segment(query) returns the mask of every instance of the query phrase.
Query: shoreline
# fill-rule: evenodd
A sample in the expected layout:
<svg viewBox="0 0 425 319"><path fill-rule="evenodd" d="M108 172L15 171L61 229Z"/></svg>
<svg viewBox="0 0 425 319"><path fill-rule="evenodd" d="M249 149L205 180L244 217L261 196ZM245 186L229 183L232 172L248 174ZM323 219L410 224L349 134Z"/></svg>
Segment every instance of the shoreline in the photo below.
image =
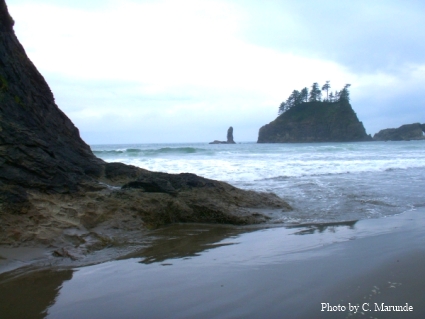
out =
<svg viewBox="0 0 425 319"><path fill-rule="evenodd" d="M158 236L166 238L169 230L176 227L201 228L218 228L227 229L228 234L222 237L276 228L285 229L287 234L301 235L327 232L325 230L341 227L353 230L348 234L328 236L328 239L321 239L321 245L325 246L334 243L340 243L388 234L393 235L405 229L415 229L415 222L410 222L418 220L422 222L422 212L425 216L425 208L417 208L399 214L385 217L350 221L315 223L285 224L278 223L249 225L241 226L226 224L180 223L166 225L151 231L144 231L142 240L140 232L129 231L128 236L134 235L139 239L132 243L108 247L82 255L75 254L79 258L73 258L72 249L68 255L66 249L39 244L18 247L0 246L0 275L12 271L35 271L48 268L65 268L82 267L125 258L145 249L155 245L155 240ZM301 252L317 247L313 239L311 246L298 245L294 252ZM273 216L273 210L263 210L264 215Z"/></svg>
<svg viewBox="0 0 425 319"><path fill-rule="evenodd" d="M363 318L368 315L374 318L401 318L420 318L425 316L425 306L422 301L425 293L425 279L422 274L425 267L425 235L423 231L425 224L425 208L405 212L396 216L384 218L384 224L389 227L381 232L347 242L335 244L337 249L327 261L335 264L331 266L321 265L322 261L314 266L322 266L326 269L322 274L330 279L331 283L319 291L316 296L311 295L312 305L305 305L300 313L301 317L330 318ZM414 310L406 312L389 311L379 311L375 304L389 306L405 306L407 302ZM319 311L322 303L328 303L332 306L345 305L347 311ZM349 311L349 305L359 305L358 312ZM371 229L379 226L379 220L375 220L371 223Z"/></svg>
<svg viewBox="0 0 425 319"><path fill-rule="evenodd" d="M385 218L362 220L350 224L302 225L287 227L271 225L267 228L196 224L168 226L158 230L150 244L129 254L107 258L102 262L82 265L70 260L56 265L31 269L29 273L23 267L0 275L0 294L8 296L4 303L0 302L0 311L13 317L14 309L25 308L32 295L21 297L22 289L50 297L47 303L53 317L70 318L88 318L87 309L98 306L95 291L109 297L111 303L94 318L102 318L109 312L118 316L128 289L134 284L142 290L136 294L138 302L126 301L127 311L138 313L143 310L147 318L189 318L210 317L218 313L220 318L235 316L257 319L260 314L268 318L294 317L301 318L353 318L369 316L376 318L399 318L400 311L375 311L375 304L387 306L412 306L414 310L403 312L404 318L416 318L425 316L423 297L425 293L425 279L422 275L425 268L425 232L425 208L421 208ZM74 300L74 292L68 301L66 291L60 294L61 298L51 299L62 286L69 282L82 295ZM153 292L160 293L162 302L170 302L170 308L164 309L150 301L151 293L142 287L150 287ZM331 308L345 305L346 311L321 311L323 303ZM358 306L371 311L349 311L349 306ZM51 288L52 276L60 281ZM42 286L49 287L50 291L43 293ZM199 278L191 281L182 278Z"/></svg>

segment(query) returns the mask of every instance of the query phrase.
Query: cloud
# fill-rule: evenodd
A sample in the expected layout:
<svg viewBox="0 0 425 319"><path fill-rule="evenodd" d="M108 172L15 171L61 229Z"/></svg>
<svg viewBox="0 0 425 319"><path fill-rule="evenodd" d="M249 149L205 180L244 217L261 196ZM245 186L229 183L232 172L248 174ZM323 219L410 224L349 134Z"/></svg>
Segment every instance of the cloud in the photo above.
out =
<svg viewBox="0 0 425 319"><path fill-rule="evenodd" d="M173 1L105 1L88 4L87 1L11 0L7 3L16 22L15 31L30 57L51 86L58 104L80 129L81 135L90 143L211 141L232 125L242 141L256 141L259 127L275 119L279 105L293 90L330 80L333 89L339 89L351 82L353 106L369 132L377 127L384 128L398 116L383 119L382 114L393 114L387 108L403 112L403 107L394 104L407 94L413 99L411 113L417 113L423 100L423 93L417 88L425 83L423 47L423 33L413 36L415 28L424 16L420 2L363 1L349 2L331 1L212 1L191 0ZM394 11L399 13L397 23L393 23ZM370 110L379 110L380 115Z"/></svg>
<svg viewBox="0 0 425 319"><path fill-rule="evenodd" d="M412 0L403 2L387 0L383 1L375 0L341 1L337 0L319 1L308 0L304 1L288 0L288 1L274 1L258 4L252 7L248 7L247 14L252 22L247 24L245 38L255 43L274 48L284 52L292 52L299 55L335 61L349 68L354 72L370 72L381 71L390 72L406 63L425 64L425 33L420 31L423 27L425 5L423 1Z"/></svg>
<svg viewBox="0 0 425 319"><path fill-rule="evenodd" d="M384 128L395 128L404 124L408 124L418 122L425 123L425 96L423 89L425 82L425 65L409 65L402 70L395 76L391 76L379 73L366 76L359 81L362 84L353 89L353 93L360 112L357 112L367 128L369 133L373 134Z"/></svg>

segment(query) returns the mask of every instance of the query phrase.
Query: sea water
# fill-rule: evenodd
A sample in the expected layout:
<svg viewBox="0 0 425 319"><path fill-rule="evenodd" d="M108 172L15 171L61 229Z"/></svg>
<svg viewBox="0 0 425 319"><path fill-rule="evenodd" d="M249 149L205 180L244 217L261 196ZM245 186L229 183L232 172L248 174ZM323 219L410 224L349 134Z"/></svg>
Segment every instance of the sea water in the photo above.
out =
<svg viewBox="0 0 425 319"><path fill-rule="evenodd" d="M424 318L424 256L425 199L423 188L425 177L425 141L404 142L332 143L308 144L267 144L245 143L233 145L183 144L95 145L91 148L97 156L109 162L122 162L151 170L172 173L191 172L205 177L224 181L241 188L275 193L293 206L293 212L282 212L273 225L243 226L191 224L176 224L149 231L149 245L141 245L119 259L83 267L66 268L50 269L25 274L15 273L0 275L0 317L15 318L102 318L333 318L362 317L368 313L322 312L322 303L338 305L373 303L396 305L408 303L415 309L404 318ZM399 318L398 313L385 313L385 318ZM371 313L374 317L381 318L380 313Z"/></svg>
<svg viewBox="0 0 425 319"><path fill-rule="evenodd" d="M294 211L283 214L273 222L291 223L334 222L391 216L416 207L425 206L425 200L423 184L425 180L425 141L403 141L397 142L308 143L300 144L259 144L255 143L223 144L194 143L176 144L91 145L95 155L108 162L120 162L137 166L148 170L172 173L190 172L208 178L227 182L239 188L265 192L273 192L293 206Z"/></svg>

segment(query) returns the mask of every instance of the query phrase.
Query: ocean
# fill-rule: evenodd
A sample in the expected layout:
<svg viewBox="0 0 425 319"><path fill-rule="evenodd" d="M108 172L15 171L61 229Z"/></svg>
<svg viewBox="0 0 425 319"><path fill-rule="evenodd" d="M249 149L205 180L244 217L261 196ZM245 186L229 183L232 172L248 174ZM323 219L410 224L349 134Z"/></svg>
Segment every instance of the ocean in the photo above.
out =
<svg viewBox="0 0 425 319"><path fill-rule="evenodd" d="M291 212L286 213L271 222L289 224L293 223L334 222L386 217L425 206L423 183L425 179L425 141L403 141L397 142L308 143L302 144L259 144L252 142L233 144L184 143L172 144L91 145L95 155L108 162L120 162L137 166L148 170L172 173L190 172L208 178L227 182L239 188L265 192L273 192L285 200L295 209Z"/></svg>
<svg viewBox="0 0 425 319"><path fill-rule="evenodd" d="M74 261L65 258L56 267L49 263L38 269L0 274L0 313L7 318L67 318L98 319L131 318L217 318L271 318L425 318L425 275L425 198L424 194L425 168L425 141L405 142L325 143L315 144L268 144L242 143L234 145L174 144L91 145L95 154L106 161L127 163L151 170L172 173L190 172L209 178L225 181L240 188L275 193L293 206L293 212L283 212L268 224L240 226L209 224L173 224L150 230L143 230L147 243L113 245ZM401 314L397 311L379 312L382 305L412 309Z"/></svg>

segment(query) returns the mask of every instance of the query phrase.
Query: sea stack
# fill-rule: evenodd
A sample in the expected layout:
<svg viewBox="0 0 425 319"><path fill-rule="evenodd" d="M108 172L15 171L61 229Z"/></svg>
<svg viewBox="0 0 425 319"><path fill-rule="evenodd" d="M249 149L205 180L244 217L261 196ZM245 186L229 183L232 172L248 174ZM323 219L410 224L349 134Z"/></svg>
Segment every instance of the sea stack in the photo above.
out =
<svg viewBox="0 0 425 319"><path fill-rule="evenodd" d="M227 132L227 141L223 141L215 140L214 141L209 143L210 144L237 144L234 142L233 135L233 128L234 127L230 126Z"/></svg>
<svg viewBox="0 0 425 319"><path fill-rule="evenodd" d="M229 128L227 132L227 144L235 144L233 137L233 128L232 126L230 127Z"/></svg>
<svg viewBox="0 0 425 319"><path fill-rule="evenodd" d="M312 101L314 102L306 102L296 105L279 116L273 121L260 128L257 143L298 143L321 142L341 142L364 141L372 141L371 136L366 134L365 128L358 118L348 101L328 102Z"/></svg>

